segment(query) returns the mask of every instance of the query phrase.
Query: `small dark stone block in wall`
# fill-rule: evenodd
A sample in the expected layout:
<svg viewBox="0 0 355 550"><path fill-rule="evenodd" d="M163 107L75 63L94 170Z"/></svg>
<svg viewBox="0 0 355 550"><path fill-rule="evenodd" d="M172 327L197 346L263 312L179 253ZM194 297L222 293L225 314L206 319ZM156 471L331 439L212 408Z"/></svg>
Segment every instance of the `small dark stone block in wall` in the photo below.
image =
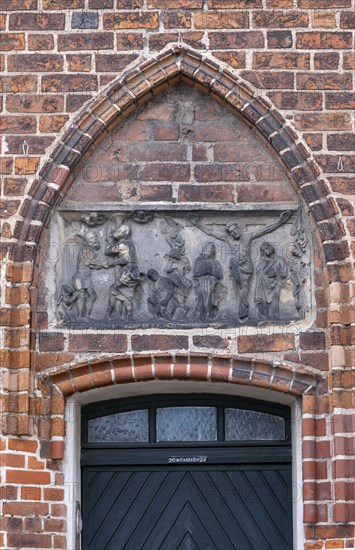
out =
<svg viewBox="0 0 355 550"><path fill-rule="evenodd" d="M72 24L71 22L72 29L98 29L98 13L94 12L74 12L72 15Z"/></svg>

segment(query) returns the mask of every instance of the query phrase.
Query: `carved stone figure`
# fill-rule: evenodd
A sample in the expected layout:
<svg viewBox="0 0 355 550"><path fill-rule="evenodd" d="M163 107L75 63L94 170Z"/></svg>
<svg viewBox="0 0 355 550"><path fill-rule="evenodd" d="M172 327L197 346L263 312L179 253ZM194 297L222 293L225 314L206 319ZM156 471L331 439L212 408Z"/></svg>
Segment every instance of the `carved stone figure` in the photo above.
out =
<svg viewBox="0 0 355 550"><path fill-rule="evenodd" d="M278 220L256 231L243 231L237 222L228 222L225 227L226 235L222 235L201 224L197 215L195 214L189 216L189 220L197 227L206 234L226 243L226 244L233 254L229 265L232 276L239 290L240 301L238 314L240 319L245 320L249 315L249 303L250 283L254 268L251 256L251 244L253 240L273 231L288 221L292 214L290 211L283 212Z"/></svg>
<svg viewBox="0 0 355 550"><path fill-rule="evenodd" d="M197 258L194 265L193 275L196 282L196 289L197 301L195 311L195 317L199 320L207 320L215 318L218 308L218 290L217 286L219 281L223 278L222 268L220 262L215 258L216 254L215 245L211 241L203 244L203 252Z"/></svg>
<svg viewBox="0 0 355 550"><path fill-rule="evenodd" d="M110 236L110 241L105 250L105 254L117 258L109 266L120 266L121 268L115 282L110 287L109 307L108 312L109 317L113 318L117 316L128 318L132 317L133 303L133 299L138 286L141 281L141 275L138 268L137 256L135 247L130 237L130 228L126 225L121 225L118 229L112 232Z"/></svg>
<svg viewBox="0 0 355 550"><path fill-rule="evenodd" d="M148 301L149 309L155 316L167 319L172 319L179 304L174 295L176 288L173 282L170 278L164 276L160 276L158 272L154 269L149 269L147 272L147 277L153 284Z"/></svg>
<svg viewBox="0 0 355 550"><path fill-rule="evenodd" d="M191 271L191 267L189 259L185 256L183 248L172 248L169 252L167 260L168 260L166 271L167 274L173 282L176 288L176 294L175 296L179 304L179 311L175 312L178 318L184 319L189 311L189 307L185 304L187 304L188 297L193 286L192 281L185 275Z"/></svg>
<svg viewBox="0 0 355 550"><path fill-rule="evenodd" d="M265 319L278 319L280 314L279 310L281 289L282 289L282 280L286 278L288 273L287 265L284 259L276 254L275 248L269 242L265 242L260 246L261 260L257 267L257 279L255 295L255 300L261 317Z"/></svg>
<svg viewBox="0 0 355 550"><path fill-rule="evenodd" d="M81 221L86 225L90 227L95 227L101 225L105 223L107 219L106 215L96 212L91 212L87 214L86 214L81 217Z"/></svg>
<svg viewBox="0 0 355 550"><path fill-rule="evenodd" d="M303 252L300 246L296 242L291 251L293 258L290 260L289 265L290 277L292 282L293 288L293 297L294 295L296 309L299 311L303 310L304 306L304 294L303 289L307 279L307 270L305 262L302 259Z"/></svg>
<svg viewBox="0 0 355 550"><path fill-rule="evenodd" d="M83 242L81 246L78 254L76 271L73 276L73 284L74 288L78 293L77 302L79 318L89 317L97 297L97 293L95 289L91 274L92 270L97 269L109 268L109 265L98 259L98 252L100 249L100 243L95 232L89 229L81 238Z"/></svg>
<svg viewBox="0 0 355 550"><path fill-rule="evenodd" d="M71 321L76 319L78 314L77 307L77 301L79 296L79 292L75 290L69 285L63 284L61 287L61 291L56 304L57 308L55 313L60 321L71 320Z"/></svg>

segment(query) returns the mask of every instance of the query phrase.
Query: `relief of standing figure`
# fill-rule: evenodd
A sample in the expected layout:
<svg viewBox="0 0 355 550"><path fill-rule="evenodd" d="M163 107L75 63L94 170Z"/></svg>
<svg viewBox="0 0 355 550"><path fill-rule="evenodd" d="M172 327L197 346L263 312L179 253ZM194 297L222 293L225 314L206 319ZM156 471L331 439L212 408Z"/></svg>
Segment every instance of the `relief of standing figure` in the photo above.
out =
<svg viewBox="0 0 355 550"><path fill-rule="evenodd" d="M226 244L233 254L229 265L232 276L239 290L239 296L240 300L238 314L240 319L246 320L249 315L249 298L251 278L254 272L254 268L251 256L251 247L252 241L264 235L273 231L289 220L292 214L290 211L285 211L280 215L280 219L258 230L252 231L243 231L237 222L228 222L225 227L226 236L215 232L200 222L197 214L193 214L189 216L190 222L206 234L226 243Z"/></svg>
<svg viewBox="0 0 355 550"><path fill-rule="evenodd" d="M274 247L269 242L265 242L260 246L261 260L258 265L257 270L257 279L255 295L255 300L261 317L270 320L279 319L280 315L279 307L280 303L280 297L282 286L282 280L287 278L288 270L286 262L282 257L277 255Z"/></svg>
<svg viewBox="0 0 355 550"><path fill-rule="evenodd" d="M98 259L98 252L100 249L100 243L95 232L89 229L81 238L85 242L81 246L78 254L76 271L73 276L73 284L74 290L78 292L76 302L79 314L79 318L83 318L90 317L97 295L92 278L92 270L106 269L110 266Z"/></svg>
<svg viewBox="0 0 355 550"><path fill-rule="evenodd" d="M118 316L132 318L133 303L133 299L138 286L141 280L135 247L130 237L131 231L127 225L121 225L118 229L112 232L110 236L110 243L106 246L105 253L108 256L113 256L116 258L110 266L121 266L121 270L114 283L110 287L110 292L108 314L111 319Z"/></svg>
<svg viewBox="0 0 355 550"><path fill-rule="evenodd" d="M193 275L196 282L196 288L197 302L195 310L195 315L198 320L207 320L215 318L218 308L218 283L223 277L222 267L219 261L215 259L216 253L216 249L214 243L208 242L203 244L203 252L197 258L194 265Z"/></svg>

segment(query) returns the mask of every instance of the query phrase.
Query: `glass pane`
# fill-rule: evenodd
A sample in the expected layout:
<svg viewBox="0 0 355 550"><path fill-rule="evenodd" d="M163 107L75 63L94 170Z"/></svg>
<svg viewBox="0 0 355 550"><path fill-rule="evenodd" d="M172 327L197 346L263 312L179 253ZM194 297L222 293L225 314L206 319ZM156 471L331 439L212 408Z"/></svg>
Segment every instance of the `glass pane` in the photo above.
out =
<svg viewBox="0 0 355 550"><path fill-rule="evenodd" d="M99 442L105 442L109 443L118 442L149 442L148 409L139 410L119 413L92 419L88 421L88 443Z"/></svg>
<svg viewBox="0 0 355 550"><path fill-rule="evenodd" d="M156 411L156 423L157 441L217 441L217 409L213 407L170 407L168 408L158 408Z"/></svg>
<svg viewBox="0 0 355 550"><path fill-rule="evenodd" d="M260 412L249 410L225 408L225 441L252 440L285 440L285 419L281 417Z"/></svg>

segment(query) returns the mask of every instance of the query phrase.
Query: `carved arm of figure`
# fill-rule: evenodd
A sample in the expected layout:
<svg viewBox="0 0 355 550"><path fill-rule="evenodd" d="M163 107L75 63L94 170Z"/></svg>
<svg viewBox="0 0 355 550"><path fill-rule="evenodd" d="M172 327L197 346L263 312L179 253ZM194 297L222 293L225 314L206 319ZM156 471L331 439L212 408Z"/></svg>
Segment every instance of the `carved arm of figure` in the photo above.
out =
<svg viewBox="0 0 355 550"><path fill-rule="evenodd" d="M225 242L229 244L227 239L224 236L214 232L214 231L208 228L200 222L199 218L200 217L196 214L193 213L188 216L189 221L199 229L207 235L211 236L221 241Z"/></svg>
<svg viewBox="0 0 355 550"><path fill-rule="evenodd" d="M288 221L292 215L292 211L286 211L282 213L277 221L270 224L259 230L257 230L251 234L251 239L253 240L264 235L273 231Z"/></svg>

